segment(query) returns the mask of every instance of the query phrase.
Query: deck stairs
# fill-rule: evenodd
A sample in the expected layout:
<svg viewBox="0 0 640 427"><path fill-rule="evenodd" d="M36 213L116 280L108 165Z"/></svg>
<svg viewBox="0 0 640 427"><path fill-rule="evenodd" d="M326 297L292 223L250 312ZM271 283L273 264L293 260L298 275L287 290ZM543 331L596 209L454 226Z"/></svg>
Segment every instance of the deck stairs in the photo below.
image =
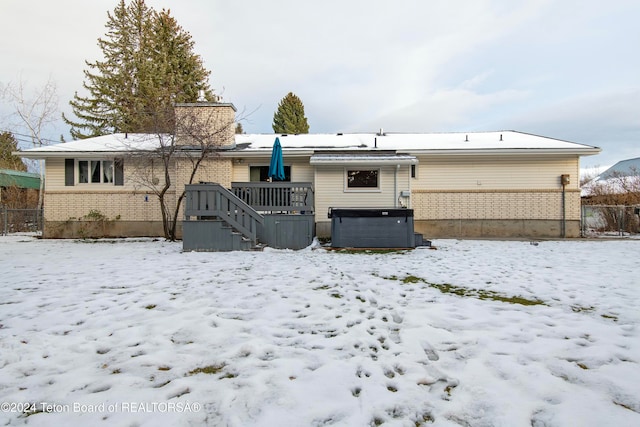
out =
<svg viewBox="0 0 640 427"><path fill-rule="evenodd" d="M183 223L183 251L215 251L258 250L262 247L259 243L257 238L258 224L264 223L264 217L249 205L221 185L216 183L186 185L185 208L185 215Z"/></svg>
<svg viewBox="0 0 640 427"><path fill-rule="evenodd" d="M312 184L307 182L232 182L230 190L217 183L186 184L183 229L183 251L215 251L260 250L265 246L283 249L300 249L312 244L315 226L313 209L314 203Z"/></svg>

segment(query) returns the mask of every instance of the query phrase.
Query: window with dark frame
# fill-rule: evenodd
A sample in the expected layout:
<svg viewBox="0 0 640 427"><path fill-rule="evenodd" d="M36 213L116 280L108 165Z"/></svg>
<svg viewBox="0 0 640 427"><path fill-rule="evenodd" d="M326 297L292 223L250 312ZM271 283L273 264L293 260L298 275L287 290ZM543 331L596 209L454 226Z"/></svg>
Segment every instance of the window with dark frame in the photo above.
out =
<svg viewBox="0 0 640 427"><path fill-rule="evenodd" d="M355 170L347 170L346 173L347 185L347 189L375 189L379 188L379 169L372 169L364 170L359 169Z"/></svg>

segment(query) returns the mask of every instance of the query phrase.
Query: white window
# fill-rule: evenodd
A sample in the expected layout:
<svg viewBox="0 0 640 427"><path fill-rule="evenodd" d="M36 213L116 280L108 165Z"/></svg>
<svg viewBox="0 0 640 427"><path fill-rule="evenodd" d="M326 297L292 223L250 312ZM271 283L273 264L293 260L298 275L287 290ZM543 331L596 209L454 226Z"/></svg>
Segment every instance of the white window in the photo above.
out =
<svg viewBox="0 0 640 427"><path fill-rule="evenodd" d="M379 180L380 176L380 169L345 169L345 190L350 191L376 191L380 189L380 184Z"/></svg>
<svg viewBox="0 0 640 427"><path fill-rule="evenodd" d="M78 183L83 184L114 184L114 164L113 160L78 160Z"/></svg>

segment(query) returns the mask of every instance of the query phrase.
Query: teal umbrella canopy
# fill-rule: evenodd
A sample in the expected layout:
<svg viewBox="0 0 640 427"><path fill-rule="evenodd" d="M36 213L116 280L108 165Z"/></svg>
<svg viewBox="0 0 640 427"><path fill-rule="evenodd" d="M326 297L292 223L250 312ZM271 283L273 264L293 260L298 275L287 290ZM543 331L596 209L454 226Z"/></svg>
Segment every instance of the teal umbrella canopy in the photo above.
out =
<svg viewBox="0 0 640 427"><path fill-rule="evenodd" d="M284 165L283 158L282 148L278 137L276 137L273 147L272 152L271 160L269 168L268 176L274 180L281 181L285 179Z"/></svg>

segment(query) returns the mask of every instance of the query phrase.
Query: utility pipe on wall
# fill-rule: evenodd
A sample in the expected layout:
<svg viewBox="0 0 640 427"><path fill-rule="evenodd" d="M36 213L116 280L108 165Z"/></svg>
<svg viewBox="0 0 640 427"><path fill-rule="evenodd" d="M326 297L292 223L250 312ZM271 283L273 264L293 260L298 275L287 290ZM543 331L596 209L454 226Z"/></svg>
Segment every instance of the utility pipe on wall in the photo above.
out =
<svg viewBox="0 0 640 427"><path fill-rule="evenodd" d="M566 237L566 185L570 185L570 175L564 174L560 176L562 188L562 216L561 233L561 237L564 238Z"/></svg>
<svg viewBox="0 0 640 427"><path fill-rule="evenodd" d="M394 207L398 207L398 201L399 197L398 192L398 172L400 168L400 164L398 164L395 169L394 172Z"/></svg>

